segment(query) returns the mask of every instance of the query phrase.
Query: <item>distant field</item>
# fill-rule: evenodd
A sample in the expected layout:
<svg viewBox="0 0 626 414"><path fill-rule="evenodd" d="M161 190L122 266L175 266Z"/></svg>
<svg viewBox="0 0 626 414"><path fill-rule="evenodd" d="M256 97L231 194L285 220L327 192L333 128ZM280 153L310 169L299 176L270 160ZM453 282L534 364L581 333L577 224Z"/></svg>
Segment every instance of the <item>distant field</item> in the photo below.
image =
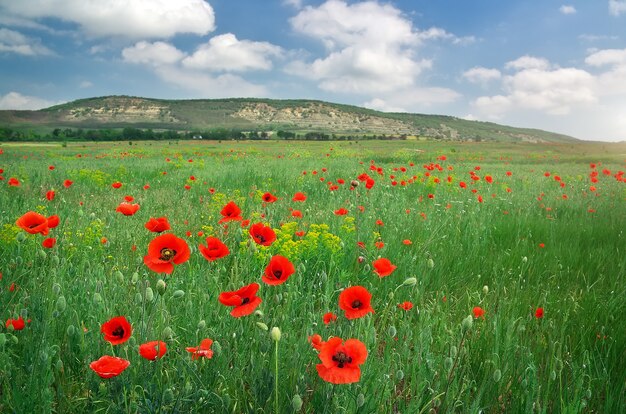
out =
<svg viewBox="0 0 626 414"><path fill-rule="evenodd" d="M626 144L584 143L543 145L412 141L348 142L156 142L0 144L0 299L3 321L0 331L0 412L213 412L236 413L281 412L333 413L554 412L626 412ZM148 361L145 345L151 341L163 341L152 353L168 349L160 358ZM171 228L158 234L149 219L166 217ZM259 301L249 292L229 293L257 282ZM208 237L215 237L227 247L207 251ZM368 297L347 288L358 286L370 293L372 312L367 312ZM91 364L105 355L120 357L108 365Z"/></svg>

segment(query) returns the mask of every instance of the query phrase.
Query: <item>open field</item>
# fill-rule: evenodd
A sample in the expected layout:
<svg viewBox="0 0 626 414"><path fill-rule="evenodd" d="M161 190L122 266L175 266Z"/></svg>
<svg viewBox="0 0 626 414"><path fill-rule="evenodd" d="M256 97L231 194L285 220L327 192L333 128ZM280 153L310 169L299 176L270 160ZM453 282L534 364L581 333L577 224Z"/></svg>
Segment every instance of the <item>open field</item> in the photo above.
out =
<svg viewBox="0 0 626 414"><path fill-rule="evenodd" d="M520 412L625 412L626 408L626 153L626 144L499 144L419 142L237 142L232 141L57 144L0 143L0 299L3 322L0 333L0 412L222 412L226 413L289 412L325 413ZM102 379L89 365L104 355L118 356L131 364L118 375ZM160 235L145 228L148 220L166 216L178 243L148 248ZM209 236L218 238L230 252L210 262L199 250ZM256 222L272 227L277 239L267 247L258 244L249 233ZM159 340L168 351L154 361L140 356L139 345ZM339 299L342 290L359 285L371 294L372 313L365 309L366 296ZM258 282L260 303L253 297L224 298L228 293ZM285 279L286 268L266 270L272 257L284 256L295 268ZM130 323L111 330L104 323L122 315ZM43 216L42 222L16 222L30 211ZM360 340L368 356L354 341L337 347L331 337ZM348 320L345 304L367 313ZM224 208L231 200L242 210L227 217ZM206 337L213 341L210 348L196 349ZM170 265L170 254L177 258L170 275L163 273ZM392 265L376 269L380 258L388 259ZM338 317L326 324L323 318L329 311ZM275 326L281 330L280 340L269 333ZM305 201L292 200L298 191L307 196ZM57 239L52 248L41 245L49 238ZM231 317L232 306L247 314ZM119 206L126 199L140 207ZM119 374L110 367L99 375ZM190 251L188 259L181 256L186 244Z"/></svg>

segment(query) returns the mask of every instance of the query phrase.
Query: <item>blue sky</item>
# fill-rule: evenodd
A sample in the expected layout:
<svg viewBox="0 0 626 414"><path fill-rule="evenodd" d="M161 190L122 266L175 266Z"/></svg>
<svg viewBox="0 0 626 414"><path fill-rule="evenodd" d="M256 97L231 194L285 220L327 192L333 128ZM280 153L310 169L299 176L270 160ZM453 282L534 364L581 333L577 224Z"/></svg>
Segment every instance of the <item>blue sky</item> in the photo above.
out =
<svg viewBox="0 0 626 414"><path fill-rule="evenodd" d="M80 98L116 94L173 99L239 97L308 98L364 106L378 110L444 114L458 117L561 132L583 139L611 141L626 140L626 0L522 0L518 1L474 0L356 1L338 0L0 0L0 109L35 109Z"/></svg>

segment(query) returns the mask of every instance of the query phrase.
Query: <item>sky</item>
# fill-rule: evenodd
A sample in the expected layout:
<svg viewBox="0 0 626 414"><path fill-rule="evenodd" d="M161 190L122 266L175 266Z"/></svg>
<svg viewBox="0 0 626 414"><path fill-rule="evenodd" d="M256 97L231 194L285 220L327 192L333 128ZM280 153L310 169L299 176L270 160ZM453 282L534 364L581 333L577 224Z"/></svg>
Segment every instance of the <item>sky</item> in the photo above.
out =
<svg viewBox="0 0 626 414"><path fill-rule="evenodd" d="M81 98L110 95L124 95L169 99L248 97L314 99L362 106L382 111L438 114L558 132L587 140L626 141L626 0L399 0L393 1L291 0L0 0L0 109L37 109Z"/></svg>

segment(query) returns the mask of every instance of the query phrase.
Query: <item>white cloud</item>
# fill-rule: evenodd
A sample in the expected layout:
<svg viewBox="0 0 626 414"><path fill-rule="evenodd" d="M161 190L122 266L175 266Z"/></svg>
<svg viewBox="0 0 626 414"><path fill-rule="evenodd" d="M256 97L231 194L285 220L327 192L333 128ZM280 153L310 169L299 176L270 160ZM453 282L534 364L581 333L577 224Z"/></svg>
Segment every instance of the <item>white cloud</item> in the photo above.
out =
<svg viewBox="0 0 626 414"><path fill-rule="evenodd" d="M297 32L322 42L327 51L325 55L310 62L295 60L286 66L287 73L316 81L319 88L331 92L363 95L370 99L367 103L370 107L398 109L406 107L410 104L397 105L392 97L401 92L416 89L421 71L432 68L432 60L418 55L418 48L427 41L444 40L454 43L468 43L474 40L472 37L460 38L440 28L432 28L422 31L415 29L411 21L401 11L390 4L382 4L376 1L367 1L350 4L340 0L329 0L317 7L307 6L289 21L293 29ZM424 94L431 97L438 98L432 94Z"/></svg>
<svg viewBox="0 0 626 414"><path fill-rule="evenodd" d="M436 87L413 87L405 90L395 91L390 93L382 94L361 104L367 108L379 110L385 112L419 112L437 105L447 104L456 101L462 96L452 89Z"/></svg>
<svg viewBox="0 0 626 414"><path fill-rule="evenodd" d="M624 49L608 49L597 51L586 58L585 63L596 68L606 70L597 75L597 88L600 93L607 96L623 96L623 99L626 100L626 48Z"/></svg>
<svg viewBox="0 0 626 414"><path fill-rule="evenodd" d="M527 55L525 55L513 61L507 62L505 66L506 69L513 69L517 70L528 69L534 69L545 70L549 68L550 64L548 60L543 58L539 58Z"/></svg>
<svg viewBox="0 0 626 414"><path fill-rule="evenodd" d="M571 14L575 14L577 11L575 7L571 5L562 5L561 7L560 5L559 11L563 14L567 15Z"/></svg>
<svg viewBox="0 0 626 414"><path fill-rule="evenodd" d="M80 82L79 86L81 89L85 89L93 87L95 85L90 81L84 81Z"/></svg>
<svg viewBox="0 0 626 414"><path fill-rule="evenodd" d="M52 106L59 103L32 96L26 96L16 92L10 92L4 95L0 95L0 110L36 110Z"/></svg>
<svg viewBox="0 0 626 414"><path fill-rule="evenodd" d="M301 9L302 7L302 0L283 0L283 4L291 6L297 9Z"/></svg>
<svg viewBox="0 0 626 414"><path fill-rule="evenodd" d="M47 18L54 18L77 24L85 34L96 37L116 36L132 38L168 38L180 33L189 33L204 35L215 29L215 19L213 10L209 3L203 0L39 0L17 1L13 0L0 0L0 12L11 17L36 20Z"/></svg>
<svg viewBox="0 0 626 414"><path fill-rule="evenodd" d="M626 64L626 49L604 49L596 52L590 55L585 59L585 63L589 65L598 67L599 66L622 64Z"/></svg>
<svg viewBox="0 0 626 414"><path fill-rule="evenodd" d="M50 55L54 55L54 52L42 45L39 40L24 35L16 31L4 28L0 28L0 53L14 53L27 56Z"/></svg>
<svg viewBox="0 0 626 414"><path fill-rule="evenodd" d="M609 0L609 13L614 16L619 16L623 13L626 12L626 0Z"/></svg>
<svg viewBox="0 0 626 414"><path fill-rule="evenodd" d="M238 40L233 33L228 33L211 38L207 43L202 45L190 56L185 58L182 63L186 67L196 69L206 69L212 71L234 71L239 72L251 70L268 70L272 68L272 64L271 57L278 57L282 56L283 52L281 48L270 43L266 42L259 42L247 40Z"/></svg>
<svg viewBox="0 0 626 414"><path fill-rule="evenodd" d="M142 41L135 44L134 46L123 49L122 56L125 61L138 64L148 64L156 66L167 64L173 64L181 60L185 55L184 53L169 43L159 41L152 43Z"/></svg>
<svg viewBox="0 0 626 414"><path fill-rule="evenodd" d="M492 80L496 80L501 78L501 72L497 69L493 69L481 67L475 67L463 72L462 77L473 83L486 83Z"/></svg>

